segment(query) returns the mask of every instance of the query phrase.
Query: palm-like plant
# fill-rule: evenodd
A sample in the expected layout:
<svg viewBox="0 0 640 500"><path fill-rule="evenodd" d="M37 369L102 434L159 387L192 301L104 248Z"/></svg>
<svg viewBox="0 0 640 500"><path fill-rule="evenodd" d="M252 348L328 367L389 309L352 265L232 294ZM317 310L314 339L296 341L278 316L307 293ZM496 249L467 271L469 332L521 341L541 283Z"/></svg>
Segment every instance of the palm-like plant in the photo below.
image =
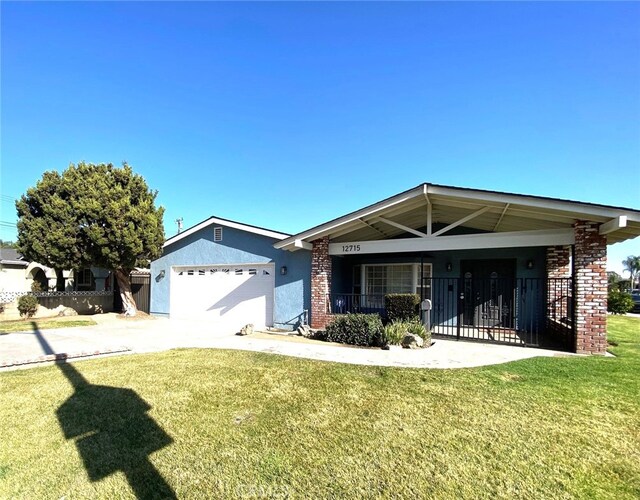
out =
<svg viewBox="0 0 640 500"><path fill-rule="evenodd" d="M629 256L622 262L626 271L630 273L630 278L631 290L635 289L635 283L640 272L640 256Z"/></svg>

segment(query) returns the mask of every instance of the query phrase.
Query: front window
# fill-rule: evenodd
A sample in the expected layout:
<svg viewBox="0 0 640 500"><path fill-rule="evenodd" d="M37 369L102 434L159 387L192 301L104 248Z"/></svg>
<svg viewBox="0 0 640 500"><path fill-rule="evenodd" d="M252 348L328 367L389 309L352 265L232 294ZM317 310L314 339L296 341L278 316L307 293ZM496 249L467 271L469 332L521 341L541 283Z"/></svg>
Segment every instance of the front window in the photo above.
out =
<svg viewBox="0 0 640 500"><path fill-rule="evenodd" d="M425 298L430 298L430 292L431 264L422 264L422 270L420 264L410 263L405 263L401 264L385 264L363 265L364 289L365 295L381 296L390 293L416 293ZM354 286L356 281L354 278Z"/></svg>

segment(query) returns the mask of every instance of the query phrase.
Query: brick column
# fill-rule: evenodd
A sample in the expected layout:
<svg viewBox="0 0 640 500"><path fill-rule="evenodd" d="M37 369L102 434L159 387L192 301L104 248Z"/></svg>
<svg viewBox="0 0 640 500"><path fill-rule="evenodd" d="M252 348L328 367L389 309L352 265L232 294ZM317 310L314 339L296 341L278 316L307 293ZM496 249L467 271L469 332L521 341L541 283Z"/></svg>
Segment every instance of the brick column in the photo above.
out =
<svg viewBox="0 0 640 500"><path fill-rule="evenodd" d="M331 260L329 253L329 239L328 236L313 242L311 266L311 328L324 329L331 317L327 309L328 299L328 295L331 289L331 275L332 271Z"/></svg>
<svg viewBox="0 0 640 500"><path fill-rule="evenodd" d="M607 346L606 335L607 292L606 257L606 236L599 235L599 224L594 222L576 221L574 225L575 242L574 247L573 272L575 283L574 293L576 353L604 354Z"/></svg>

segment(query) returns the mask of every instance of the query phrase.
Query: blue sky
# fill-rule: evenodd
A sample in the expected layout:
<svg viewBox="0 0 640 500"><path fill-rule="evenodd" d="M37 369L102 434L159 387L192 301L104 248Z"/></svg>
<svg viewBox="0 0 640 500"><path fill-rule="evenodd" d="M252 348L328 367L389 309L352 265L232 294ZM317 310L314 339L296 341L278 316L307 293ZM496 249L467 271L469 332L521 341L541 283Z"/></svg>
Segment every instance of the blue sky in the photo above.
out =
<svg viewBox="0 0 640 500"><path fill-rule="evenodd" d="M71 162L129 162L159 193L158 202L166 207L166 236L175 234L175 219L182 216L187 227L213 214L286 232L296 232L425 182L581 200L640 209L640 4L634 3L102 3L1 3L1 221L16 222L10 198L19 196L47 170L64 168ZM609 248L610 268L620 270L620 259L640 252L640 239ZM15 238L15 228L0 225L2 239Z"/></svg>

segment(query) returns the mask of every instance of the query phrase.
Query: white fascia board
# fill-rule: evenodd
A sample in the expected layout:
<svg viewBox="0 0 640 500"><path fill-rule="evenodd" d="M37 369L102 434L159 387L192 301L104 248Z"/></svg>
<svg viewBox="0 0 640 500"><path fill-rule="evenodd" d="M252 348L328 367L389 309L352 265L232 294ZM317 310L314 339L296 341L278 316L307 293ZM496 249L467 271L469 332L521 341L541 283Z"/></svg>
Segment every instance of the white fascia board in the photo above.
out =
<svg viewBox="0 0 640 500"><path fill-rule="evenodd" d="M294 246L295 240L304 240L310 238L317 238L328 234L334 229L345 224L350 223L362 218L367 218L376 213L414 198L418 196L424 196L423 184L413 189L346 215L337 219L315 227L301 233L292 236L280 242L274 244L274 248L283 248L290 249Z"/></svg>
<svg viewBox="0 0 640 500"><path fill-rule="evenodd" d="M503 248L566 245L573 245L575 241L573 228L563 229L541 230L510 232L431 237L427 238L411 238L369 241L330 243L329 248L329 255L386 253L428 251Z"/></svg>
<svg viewBox="0 0 640 500"><path fill-rule="evenodd" d="M495 193L468 189L452 188L440 186L428 185L428 194L475 200L479 203L484 201L498 203L503 206L507 203L514 205L526 206L581 214L587 221L590 216L602 217L610 219L625 213L630 220L640 222L640 211L622 208L600 206L566 200L547 199L533 196L504 193Z"/></svg>
<svg viewBox="0 0 640 500"><path fill-rule="evenodd" d="M280 240L287 239L289 235L247 225L214 217L212 217L190 228L167 240L163 245L164 248L184 238L213 224L231 228Z"/></svg>

